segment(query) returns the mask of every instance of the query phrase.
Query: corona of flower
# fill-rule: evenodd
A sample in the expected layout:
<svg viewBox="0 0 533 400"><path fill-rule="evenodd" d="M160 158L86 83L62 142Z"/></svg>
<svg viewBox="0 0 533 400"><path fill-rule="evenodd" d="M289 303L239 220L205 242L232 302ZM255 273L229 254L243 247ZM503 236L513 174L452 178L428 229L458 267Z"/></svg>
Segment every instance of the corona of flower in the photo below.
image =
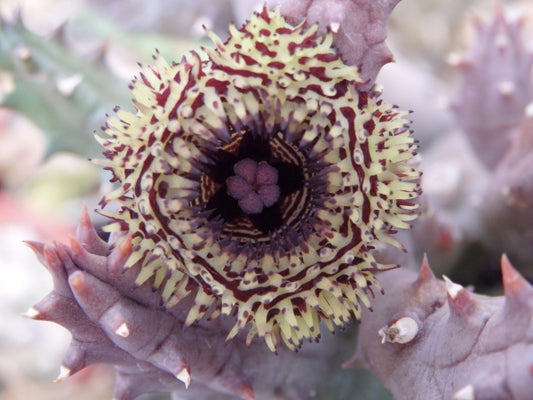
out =
<svg viewBox="0 0 533 400"><path fill-rule="evenodd" d="M196 53L171 66L157 54L153 65L145 68L132 85L136 114L117 109L117 117L109 118L105 131L109 138L101 139L106 159L101 161L121 185L102 199L102 206L118 201L118 211L101 211L113 220L106 229L128 233L133 239L133 253L126 265L141 264L137 285L149 280L160 290L167 307L173 307L186 297L194 299L186 320L188 326L207 316L228 315L236 320L227 339L245 332L248 343L259 335L273 352L281 341L294 350L305 340L318 340L321 320L332 330L360 316L362 304L369 308L373 290L381 288L373 273L392 267L376 263L372 252L378 242L400 246L391 236L397 228L407 228L417 213L413 199L417 197L419 172L410 164L416 145L410 134L406 113L382 103L371 93L357 91L361 81L356 67L344 65L332 45L332 35L318 36L315 28L288 25L278 12L265 9L240 29L230 28L230 38L224 43L211 34L217 48L206 51L209 59L203 62Z"/></svg>

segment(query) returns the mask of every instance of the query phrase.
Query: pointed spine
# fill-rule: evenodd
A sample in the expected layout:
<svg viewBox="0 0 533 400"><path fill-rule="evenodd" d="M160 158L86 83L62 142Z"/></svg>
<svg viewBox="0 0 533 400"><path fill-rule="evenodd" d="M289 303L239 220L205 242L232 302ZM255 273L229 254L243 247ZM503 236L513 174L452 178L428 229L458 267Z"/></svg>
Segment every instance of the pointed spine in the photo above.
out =
<svg viewBox="0 0 533 400"><path fill-rule="evenodd" d="M84 204L76 230L75 235L77 239L84 248L91 253L97 255L106 256L109 248L109 244L99 237L91 221L89 214L88 207Z"/></svg>
<svg viewBox="0 0 533 400"><path fill-rule="evenodd" d="M505 306L508 312L515 312L526 309L529 314L533 308L533 286L514 268L505 254L501 258L501 268L503 285L505 297Z"/></svg>

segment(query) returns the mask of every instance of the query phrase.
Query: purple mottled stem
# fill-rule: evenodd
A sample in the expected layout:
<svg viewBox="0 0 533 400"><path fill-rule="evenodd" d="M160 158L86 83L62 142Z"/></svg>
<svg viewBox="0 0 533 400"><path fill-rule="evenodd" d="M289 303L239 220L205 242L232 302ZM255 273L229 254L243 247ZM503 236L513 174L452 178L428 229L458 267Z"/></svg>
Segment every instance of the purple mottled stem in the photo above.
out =
<svg viewBox="0 0 533 400"><path fill-rule="evenodd" d="M373 313L365 312L362 319L356 353L346 366L365 366L375 373L398 400L427 399L457 399L461 400L500 399L529 400L533 391L533 287L515 270L504 255L501 263L505 296L493 297L475 294L446 278L442 281L436 279L425 260L418 276L410 270L402 269L383 274L382 281L387 295L376 300Z"/></svg>

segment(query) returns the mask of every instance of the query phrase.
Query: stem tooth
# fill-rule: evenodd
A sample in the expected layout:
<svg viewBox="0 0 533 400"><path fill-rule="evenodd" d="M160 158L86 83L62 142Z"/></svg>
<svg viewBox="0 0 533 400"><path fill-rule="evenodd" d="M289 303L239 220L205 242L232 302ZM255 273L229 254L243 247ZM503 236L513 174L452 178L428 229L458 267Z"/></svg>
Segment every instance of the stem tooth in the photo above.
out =
<svg viewBox="0 0 533 400"><path fill-rule="evenodd" d="M27 311L22 314L22 316L26 318L33 319L37 318L40 314L40 313L36 308L32 307L30 307Z"/></svg>
<svg viewBox="0 0 533 400"><path fill-rule="evenodd" d="M69 377L70 377L71 373L71 369L66 367L63 365L61 365L60 368L60 372L59 374L54 380L55 383L58 383L64 380Z"/></svg>
<svg viewBox="0 0 533 400"><path fill-rule="evenodd" d="M456 400L475 400L475 397L474 388L472 384L468 384L459 390L453 395L453 399Z"/></svg>
<svg viewBox="0 0 533 400"><path fill-rule="evenodd" d="M191 378L190 371L187 367L184 367L181 371L176 374L176 378L181 381L185 384L186 388L188 388L191 382Z"/></svg>
<svg viewBox="0 0 533 400"><path fill-rule="evenodd" d="M460 291L464 289L462 285L452 282L447 276L443 276L444 281L446 286L446 290L450 298L453 300L456 298Z"/></svg>
<svg viewBox="0 0 533 400"><path fill-rule="evenodd" d="M126 322L123 322L114 332L115 334L124 338L128 337L130 333L130 330Z"/></svg>

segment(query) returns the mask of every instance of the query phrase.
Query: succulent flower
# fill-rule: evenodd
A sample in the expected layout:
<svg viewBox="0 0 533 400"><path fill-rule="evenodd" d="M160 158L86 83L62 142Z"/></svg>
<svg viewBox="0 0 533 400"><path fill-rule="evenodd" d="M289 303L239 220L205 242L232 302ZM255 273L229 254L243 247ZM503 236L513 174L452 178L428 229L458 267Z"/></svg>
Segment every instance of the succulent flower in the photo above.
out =
<svg viewBox="0 0 533 400"><path fill-rule="evenodd" d="M409 221L416 219L419 171L410 163L416 147L403 112L390 105L382 104L375 93L357 90L364 83L355 66L344 65L332 43L332 34L317 35L317 27L291 26L278 12L265 9L253 15L241 29L231 26L229 39L224 43L210 32L216 48L205 50L209 58L204 62L196 52L178 63L169 64L159 55L154 56L154 65L145 67L131 86L137 114L116 108L117 117L109 117L104 130L109 137L100 139L105 148L103 164L120 186L101 200L102 208L115 201L120 205L116 211L100 211L113 220L105 229L132 239L132 253L125 266L141 265L136 285L152 280L153 287L159 289L166 307L171 308L187 297L195 297L185 322L189 326L206 316L212 319L220 315L235 316L228 340L247 328L247 344L259 335L273 352L281 341L294 350L306 340L319 340L321 320L331 330L361 316L361 303L370 308L370 297L381 288L374 273L394 267L377 263L372 254L377 242L401 246L391 236L397 228L409 228Z"/></svg>

